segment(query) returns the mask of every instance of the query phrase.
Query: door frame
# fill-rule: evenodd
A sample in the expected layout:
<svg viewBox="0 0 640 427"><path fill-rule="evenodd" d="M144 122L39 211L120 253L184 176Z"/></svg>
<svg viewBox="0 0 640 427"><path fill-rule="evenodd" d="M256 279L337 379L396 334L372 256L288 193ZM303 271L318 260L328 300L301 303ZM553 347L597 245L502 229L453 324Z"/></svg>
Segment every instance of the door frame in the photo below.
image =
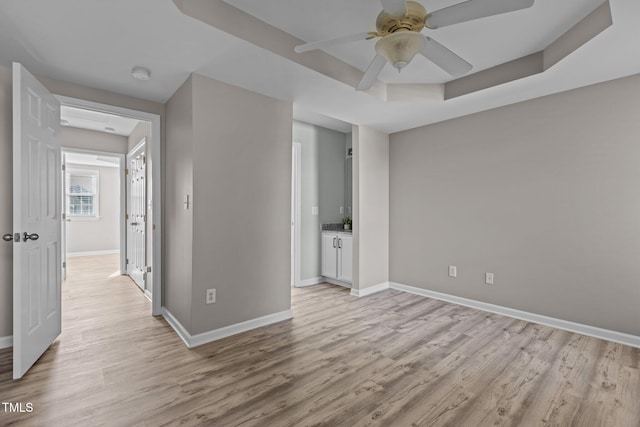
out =
<svg viewBox="0 0 640 427"><path fill-rule="evenodd" d="M60 101L62 105L107 113L150 122L152 130L152 135L147 144L151 155L147 157L151 163L152 205L153 232L151 236L152 242L152 298L152 315L157 316L162 315L162 237L163 233L162 208L162 185L161 140L162 140L160 115L91 101L54 94Z"/></svg>
<svg viewBox="0 0 640 427"><path fill-rule="evenodd" d="M301 188L301 184L302 144L298 142L293 142L292 147L292 214L293 218L291 220L293 224L291 240L292 248L292 257L291 261L292 267L292 272L291 285L296 287L300 286L301 278Z"/></svg>
<svg viewBox="0 0 640 427"><path fill-rule="evenodd" d="M86 154L93 155L114 157L119 159L119 178L120 182L119 189L120 207L119 211L120 219L119 223L120 241L119 245L120 251L120 270L123 275L127 273L122 269L126 267L126 246L122 246L126 244L126 225L124 221L126 212L125 163L125 155L120 153L102 151L87 149L71 148L63 146L61 148L63 164L66 164L64 153L69 153ZM66 245L62 249L63 260L66 261ZM66 230L66 220L62 222L62 233L64 234ZM66 188L63 187L63 199L66 199ZM66 201L63 205L66 211ZM66 236L63 236L66 241ZM66 174L66 170L63 172Z"/></svg>

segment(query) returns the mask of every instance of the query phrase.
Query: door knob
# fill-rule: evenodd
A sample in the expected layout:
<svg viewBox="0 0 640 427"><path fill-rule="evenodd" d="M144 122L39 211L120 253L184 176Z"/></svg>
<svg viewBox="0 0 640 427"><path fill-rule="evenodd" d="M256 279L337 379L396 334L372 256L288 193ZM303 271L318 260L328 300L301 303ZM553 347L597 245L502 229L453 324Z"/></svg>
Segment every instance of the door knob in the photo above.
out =
<svg viewBox="0 0 640 427"><path fill-rule="evenodd" d="M134 226L140 225L136 222L133 222L129 225Z"/></svg>
<svg viewBox="0 0 640 427"><path fill-rule="evenodd" d="M28 234L27 232L24 232L23 236L23 240L25 241L32 240L38 240L39 236L37 233Z"/></svg>
<svg viewBox="0 0 640 427"><path fill-rule="evenodd" d="M15 242L20 242L21 238L21 237L20 233L16 233L12 234L10 233L8 233L2 236L3 240L9 242L13 240Z"/></svg>

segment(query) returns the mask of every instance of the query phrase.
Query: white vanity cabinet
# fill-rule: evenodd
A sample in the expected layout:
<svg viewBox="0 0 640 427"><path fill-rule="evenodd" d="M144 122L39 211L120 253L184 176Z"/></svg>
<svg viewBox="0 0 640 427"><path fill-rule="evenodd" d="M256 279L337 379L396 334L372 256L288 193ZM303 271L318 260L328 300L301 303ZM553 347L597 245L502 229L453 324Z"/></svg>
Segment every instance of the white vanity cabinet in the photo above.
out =
<svg viewBox="0 0 640 427"><path fill-rule="evenodd" d="M345 284L351 284L352 278L353 236L349 233L338 232L332 231L322 231L322 254L321 252L322 263L321 274L327 279L333 279Z"/></svg>

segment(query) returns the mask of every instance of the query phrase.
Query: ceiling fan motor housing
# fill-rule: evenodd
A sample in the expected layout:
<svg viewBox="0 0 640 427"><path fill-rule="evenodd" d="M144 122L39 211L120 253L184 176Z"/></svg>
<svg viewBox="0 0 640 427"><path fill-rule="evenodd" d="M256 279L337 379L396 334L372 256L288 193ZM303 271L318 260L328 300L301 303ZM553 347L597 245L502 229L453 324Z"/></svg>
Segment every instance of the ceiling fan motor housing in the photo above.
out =
<svg viewBox="0 0 640 427"><path fill-rule="evenodd" d="M425 27L427 15L426 9L419 3L412 1L407 1L406 4L407 13L402 18L395 18L384 11L379 14L377 18L376 24L378 35L382 37L400 31L407 31L420 32Z"/></svg>

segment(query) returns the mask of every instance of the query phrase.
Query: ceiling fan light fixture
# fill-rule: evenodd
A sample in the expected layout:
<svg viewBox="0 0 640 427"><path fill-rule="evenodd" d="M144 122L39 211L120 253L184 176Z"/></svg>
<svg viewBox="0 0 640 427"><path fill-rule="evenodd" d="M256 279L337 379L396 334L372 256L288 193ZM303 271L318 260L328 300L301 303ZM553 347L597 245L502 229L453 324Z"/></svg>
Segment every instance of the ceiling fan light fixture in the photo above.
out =
<svg viewBox="0 0 640 427"><path fill-rule="evenodd" d="M384 57L392 66L400 71L411 62L415 55L423 49L426 43L425 37L421 33L410 31L400 31L384 37L377 42L375 48L376 52Z"/></svg>

